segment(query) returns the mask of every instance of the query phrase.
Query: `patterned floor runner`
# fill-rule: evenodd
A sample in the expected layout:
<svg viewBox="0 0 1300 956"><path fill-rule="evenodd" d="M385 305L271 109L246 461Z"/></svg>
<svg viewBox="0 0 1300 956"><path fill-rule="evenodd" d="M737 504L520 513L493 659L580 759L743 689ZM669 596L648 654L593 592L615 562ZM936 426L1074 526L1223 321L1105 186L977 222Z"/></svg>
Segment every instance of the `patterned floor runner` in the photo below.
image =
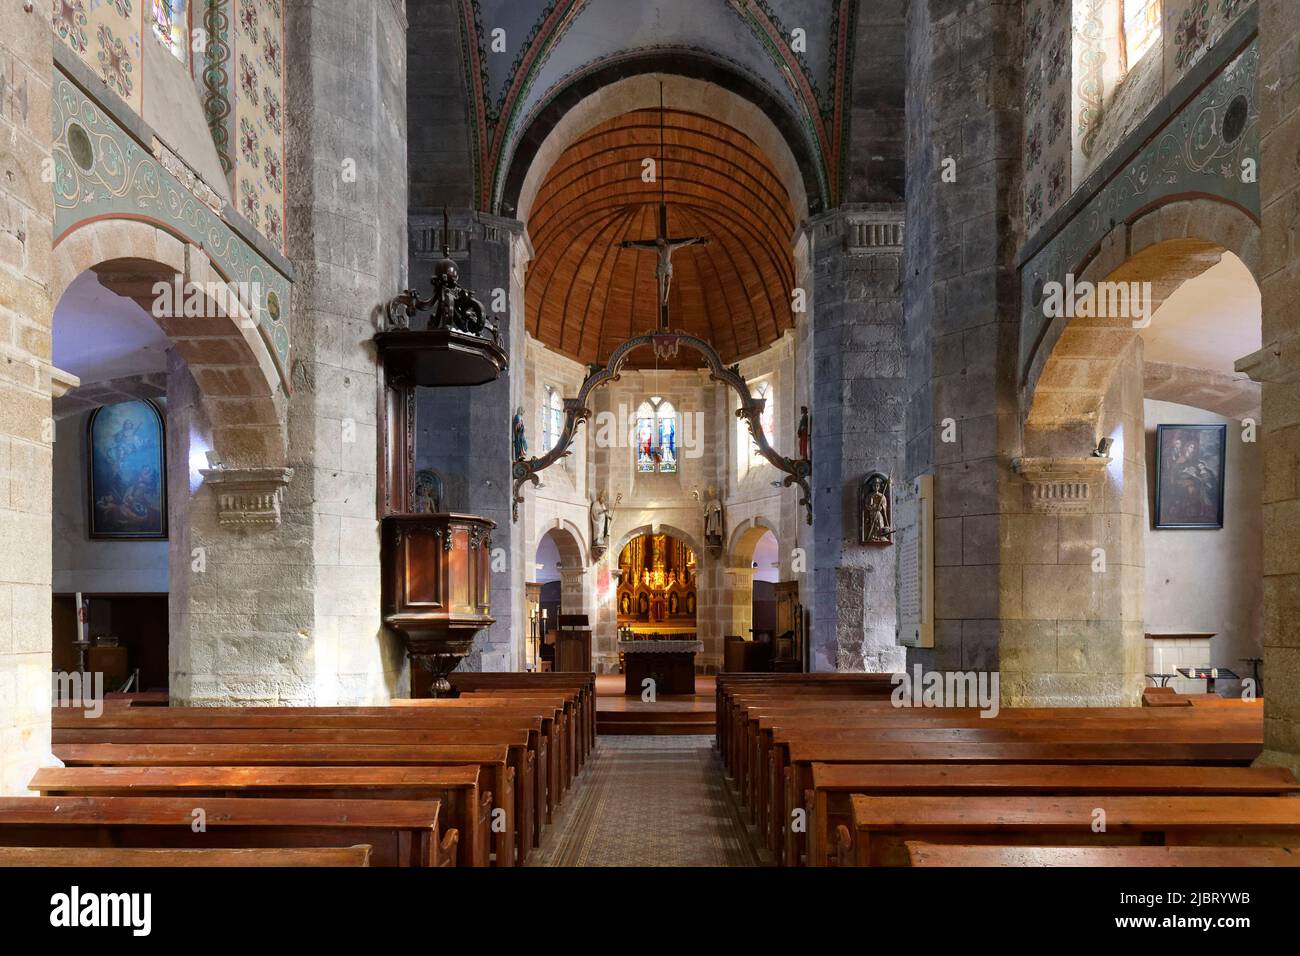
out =
<svg viewBox="0 0 1300 956"><path fill-rule="evenodd" d="M554 823L543 838L543 847L530 857L531 866L639 866L668 867L761 865L748 837L746 827L724 781L711 736L605 736L600 738L596 752Z"/></svg>

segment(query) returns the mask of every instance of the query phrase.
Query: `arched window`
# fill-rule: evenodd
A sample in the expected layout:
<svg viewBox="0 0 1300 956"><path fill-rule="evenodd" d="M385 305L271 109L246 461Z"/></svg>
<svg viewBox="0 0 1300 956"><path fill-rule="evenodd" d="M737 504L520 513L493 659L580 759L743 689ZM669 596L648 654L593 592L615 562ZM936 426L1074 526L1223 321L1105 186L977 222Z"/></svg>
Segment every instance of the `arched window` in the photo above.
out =
<svg viewBox="0 0 1300 956"><path fill-rule="evenodd" d="M751 467L765 461L759 452L747 422L743 419L737 417L737 451L738 473L740 477L744 477ZM755 386L751 394L755 397L764 400L764 407L758 419L769 445L775 442L775 395L770 381L762 381Z"/></svg>
<svg viewBox="0 0 1300 956"><path fill-rule="evenodd" d="M554 448L563 430L565 418L562 398L557 388L549 384L544 386L544 397L541 422L542 450L543 454Z"/></svg>
<svg viewBox="0 0 1300 956"><path fill-rule="evenodd" d="M637 471L643 473L676 473L678 465L678 445L677 416L672 403L658 396L654 396L641 403L637 410L635 434Z"/></svg>
<svg viewBox="0 0 1300 956"><path fill-rule="evenodd" d="M1121 32L1121 47L1124 71L1133 68L1161 37L1161 16L1162 0L1121 0L1122 13Z"/></svg>
<svg viewBox="0 0 1300 956"><path fill-rule="evenodd" d="M154 34L177 59L186 62L189 44L188 27L188 0L150 0L151 8L151 23Z"/></svg>

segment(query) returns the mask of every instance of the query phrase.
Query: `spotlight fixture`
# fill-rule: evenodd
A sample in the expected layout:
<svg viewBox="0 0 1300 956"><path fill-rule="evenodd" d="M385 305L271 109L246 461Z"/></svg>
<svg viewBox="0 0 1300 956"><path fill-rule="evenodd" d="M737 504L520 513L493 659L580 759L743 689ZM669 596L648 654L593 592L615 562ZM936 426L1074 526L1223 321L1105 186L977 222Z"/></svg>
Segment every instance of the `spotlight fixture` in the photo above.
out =
<svg viewBox="0 0 1300 956"><path fill-rule="evenodd" d="M1113 439L1109 437L1103 437L1099 442L1097 446L1092 452L1093 457L1103 458L1108 456L1110 448L1113 444Z"/></svg>

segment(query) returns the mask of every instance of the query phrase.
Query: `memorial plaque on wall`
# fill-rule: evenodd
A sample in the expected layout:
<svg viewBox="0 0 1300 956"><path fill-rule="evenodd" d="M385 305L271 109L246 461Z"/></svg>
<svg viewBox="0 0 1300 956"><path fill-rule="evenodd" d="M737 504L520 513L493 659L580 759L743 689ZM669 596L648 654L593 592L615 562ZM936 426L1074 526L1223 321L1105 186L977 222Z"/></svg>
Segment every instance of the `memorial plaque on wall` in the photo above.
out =
<svg viewBox="0 0 1300 956"><path fill-rule="evenodd" d="M903 646L928 648L934 645L933 551L934 547L933 516L933 475L922 475L906 485L894 504L894 521L898 560L898 624L897 642Z"/></svg>

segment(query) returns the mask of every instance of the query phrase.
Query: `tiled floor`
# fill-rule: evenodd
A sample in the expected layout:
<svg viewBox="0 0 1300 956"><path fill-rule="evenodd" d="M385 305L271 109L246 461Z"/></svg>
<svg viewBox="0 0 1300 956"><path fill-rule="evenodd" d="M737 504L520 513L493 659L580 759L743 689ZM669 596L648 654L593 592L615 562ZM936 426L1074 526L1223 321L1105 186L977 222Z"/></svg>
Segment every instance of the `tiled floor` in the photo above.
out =
<svg viewBox="0 0 1300 956"><path fill-rule="evenodd" d="M760 866L732 796L727 789L711 736L625 736L600 738L597 749L566 804L544 837L542 848L532 856L531 866Z"/></svg>

